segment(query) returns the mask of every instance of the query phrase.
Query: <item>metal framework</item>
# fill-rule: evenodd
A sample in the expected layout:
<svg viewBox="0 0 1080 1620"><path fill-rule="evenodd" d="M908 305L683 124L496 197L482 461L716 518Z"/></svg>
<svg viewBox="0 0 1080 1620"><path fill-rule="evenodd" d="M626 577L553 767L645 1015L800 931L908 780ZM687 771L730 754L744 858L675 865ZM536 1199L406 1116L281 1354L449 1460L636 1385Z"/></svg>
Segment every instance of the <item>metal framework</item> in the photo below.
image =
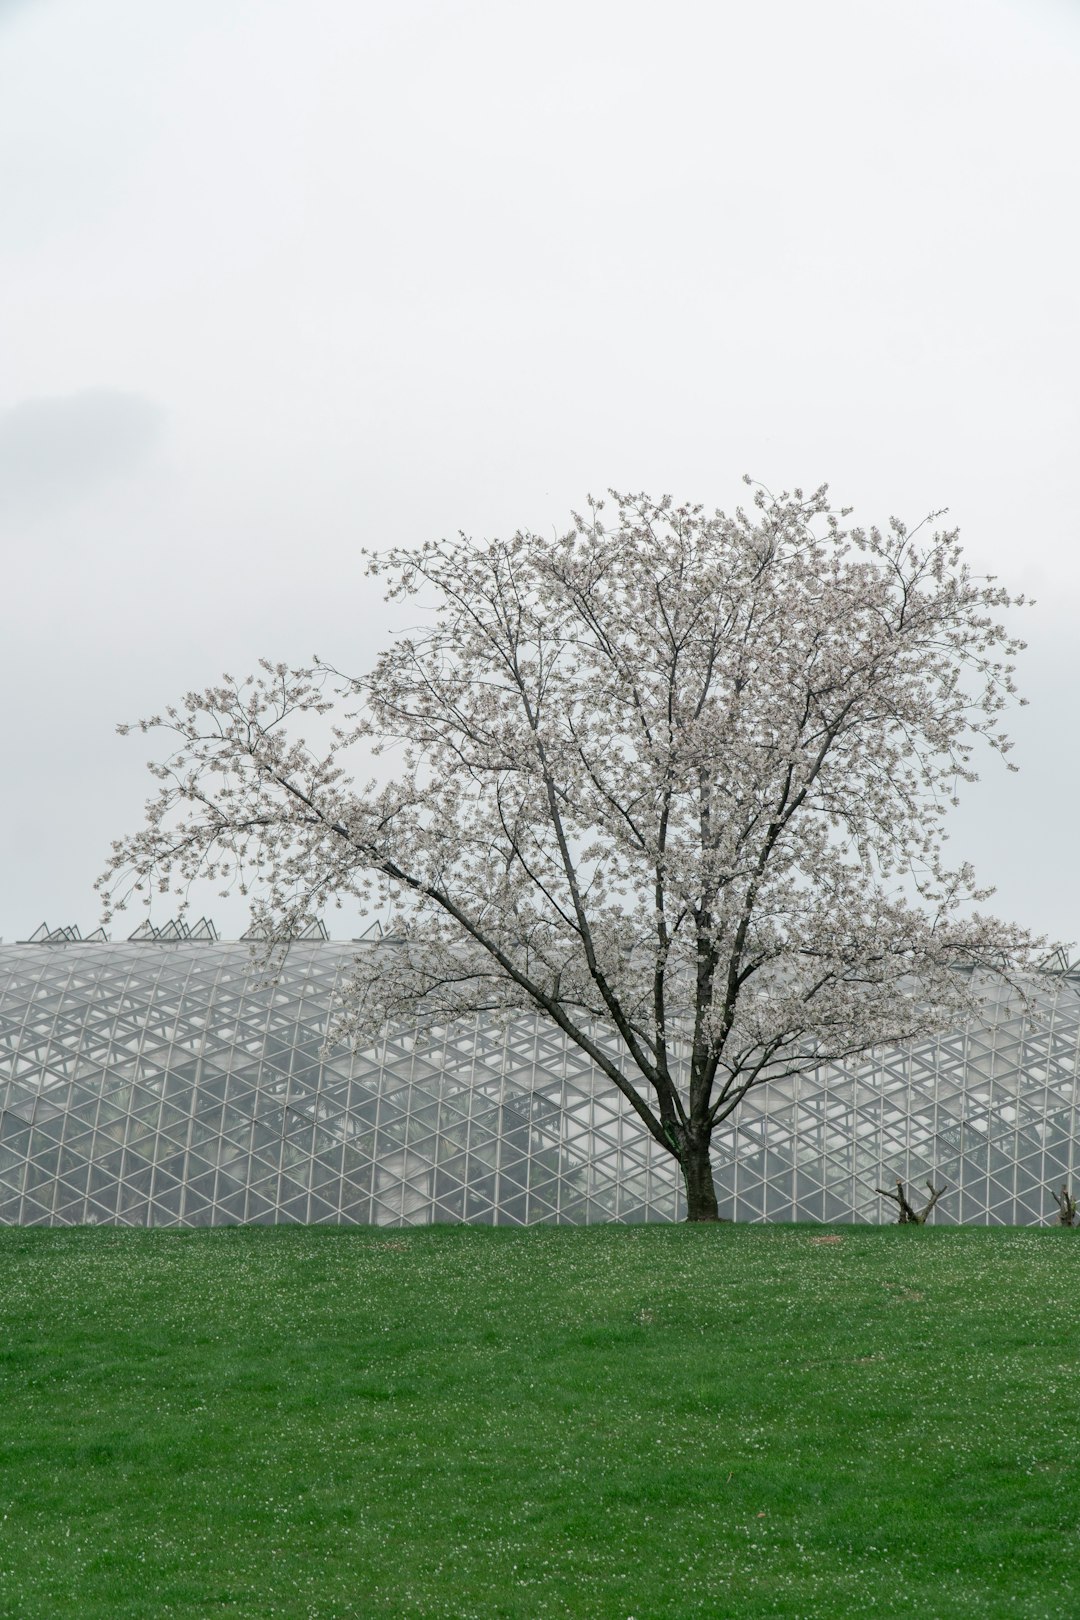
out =
<svg viewBox="0 0 1080 1620"><path fill-rule="evenodd" d="M521 1018L507 1031L478 1019L421 1041L408 1031L387 1031L377 1050L319 1055L339 980L374 942L328 942L322 929L290 944L276 984L268 985L245 942L224 943L206 920L192 928L173 923L118 944L43 925L29 943L0 947L0 1222L30 1224L208 1225L241 1222L420 1224L436 1221L504 1223L674 1220L683 1214L677 1166L650 1139L607 1080L543 1018ZM1035 1224L1055 1219L1054 1190L1075 1177L1080 1059L1080 977L1065 971L1031 1017L1002 985L985 1019L965 1030L753 1092L713 1143L721 1211L740 1220L887 1221L894 1216L874 1188L932 1178L950 1187L933 1216L938 1223Z"/></svg>

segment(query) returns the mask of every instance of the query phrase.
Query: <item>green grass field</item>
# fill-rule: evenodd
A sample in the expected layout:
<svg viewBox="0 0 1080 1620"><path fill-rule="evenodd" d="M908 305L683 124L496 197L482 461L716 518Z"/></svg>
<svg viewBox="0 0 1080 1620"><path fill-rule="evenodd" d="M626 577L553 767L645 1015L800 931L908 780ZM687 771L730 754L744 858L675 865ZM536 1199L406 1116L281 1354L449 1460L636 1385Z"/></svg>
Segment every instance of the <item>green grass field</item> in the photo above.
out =
<svg viewBox="0 0 1080 1620"><path fill-rule="evenodd" d="M881 1616L896 1620L1080 1616L1080 1233L1059 1230L657 1226L621 1228L229 1229L199 1232L0 1229L0 1613L5 1620L403 1617L498 1620Z"/></svg>

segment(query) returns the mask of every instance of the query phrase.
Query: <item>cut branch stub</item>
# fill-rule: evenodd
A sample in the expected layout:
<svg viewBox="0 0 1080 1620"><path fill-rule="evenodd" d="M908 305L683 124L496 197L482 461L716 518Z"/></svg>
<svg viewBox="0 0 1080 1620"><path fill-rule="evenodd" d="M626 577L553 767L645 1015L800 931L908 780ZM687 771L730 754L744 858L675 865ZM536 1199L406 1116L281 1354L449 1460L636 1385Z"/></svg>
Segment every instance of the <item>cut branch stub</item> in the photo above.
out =
<svg viewBox="0 0 1080 1620"><path fill-rule="evenodd" d="M898 1178L896 1182L896 1191L889 1191L879 1188L875 1189L879 1194L896 1202L900 1211L897 1224L905 1224L924 1225L939 1199L947 1190L946 1185L936 1189L929 1180L926 1185L931 1195L923 1209L917 1211L907 1198L902 1181Z"/></svg>
<svg viewBox="0 0 1080 1620"><path fill-rule="evenodd" d="M1058 1224L1067 1227L1073 1227L1077 1225L1078 1206L1076 1197L1069 1193L1068 1186L1064 1183L1059 1194L1055 1194L1055 1200L1058 1206Z"/></svg>

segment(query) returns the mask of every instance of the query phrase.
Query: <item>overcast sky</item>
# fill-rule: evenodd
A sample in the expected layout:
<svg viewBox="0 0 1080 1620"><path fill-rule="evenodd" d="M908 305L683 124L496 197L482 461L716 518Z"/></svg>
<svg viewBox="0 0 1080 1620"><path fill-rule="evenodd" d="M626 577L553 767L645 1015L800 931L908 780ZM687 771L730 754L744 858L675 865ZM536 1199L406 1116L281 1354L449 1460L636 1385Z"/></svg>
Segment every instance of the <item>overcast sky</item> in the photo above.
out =
<svg viewBox="0 0 1080 1620"><path fill-rule="evenodd" d="M1075 0L667 0L544 0L544 4L337 0L0 0L0 645L6 773L0 805L0 936L23 939L40 923L96 926L94 882L113 839L141 822L147 750L113 729L265 656L306 663L314 652L357 672L371 663L391 621L357 555L360 546L565 527L570 508L611 486L735 507L744 470L774 488L825 482L864 524L948 506L974 565L1035 596L1021 683L1031 705L1014 716L1016 776L992 758L956 816L953 848L998 887L996 910L1062 940L1080 938L1076 689L1080 622L1080 518L1075 486L1080 405L1080 4ZM205 909L234 938L245 914L207 889ZM332 934L356 933L358 918L330 912Z"/></svg>

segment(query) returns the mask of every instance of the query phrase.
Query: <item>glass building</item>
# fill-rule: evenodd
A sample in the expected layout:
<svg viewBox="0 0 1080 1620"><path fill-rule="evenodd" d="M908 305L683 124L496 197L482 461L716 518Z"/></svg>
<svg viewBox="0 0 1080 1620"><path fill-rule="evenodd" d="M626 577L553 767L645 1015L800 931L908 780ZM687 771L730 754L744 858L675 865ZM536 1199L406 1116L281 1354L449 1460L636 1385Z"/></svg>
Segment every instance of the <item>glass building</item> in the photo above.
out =
<svg viewBox="0 0 1080 1620"><path fill-rule="evenodd" d="M320 932L290 942L275 985L257 965L249 942L221 942L205 923L141 929L123 944L42 927L30 942L0 947L0 1222L30 1224L208 1225L241 1222L420 1224L434 1221L504 1223L675 1220L683 1215L679 1173L591 1062L542 1018L523 1017L506 1030L480 1018L427 1037L389 1029L376 1049L319 1054L339 984L359 952L387 948L376 941L330 942ZM1004 985L982 1019L950 1034L757 1090L713 1140L721 1212L740 1220L890 1221L897 1212L875 1189L931 1179L950 1188L931 1217L938 1222L1036 1224L1056 1218L1055 1192L1076 1173L1080 979L1063 964L1056 986L1030 1015Z"/></svg>

